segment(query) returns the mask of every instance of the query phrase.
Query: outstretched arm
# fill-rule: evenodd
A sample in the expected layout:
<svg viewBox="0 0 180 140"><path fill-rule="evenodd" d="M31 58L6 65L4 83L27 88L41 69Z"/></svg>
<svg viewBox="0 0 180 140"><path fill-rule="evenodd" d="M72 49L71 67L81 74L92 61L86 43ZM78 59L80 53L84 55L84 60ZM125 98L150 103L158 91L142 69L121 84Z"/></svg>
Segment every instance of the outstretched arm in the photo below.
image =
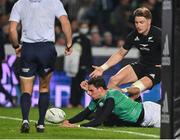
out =
<svg viewBox="0 0 180 140"><path fill-rule="evenodd" d="M121 61L128 52L128 50L127 50L122 47L118 50L118 51L109 58L103 65L99 66L93 66L94 70L95 69L90 75L90 77L94 77L101 76L103 73L105 71L116 64Z"/></svg>
<svg viewBox="0 0 180 140"><path fill-rule="evenodd" d="M67 120L64 120L62 124L63 127L77 127L79 126L73 123L76 123L81 122L82 121L88 117L92 112L93 111L89 110L89 108L87 108L81 112L73 117Z"/></svg>
<svg viewBox="0 0 180 140"><path fill-rule="evenodd" d="M104 104L103 108L99 107L97 109L95 119L94 119L91 121L87 123L82 124L79 126L88 127L95 127L100 125L106 120L108 116L112 114L112 110L113 110L115 103L114 105L114 100L111 98L110 98L106 100Z"/></svg>

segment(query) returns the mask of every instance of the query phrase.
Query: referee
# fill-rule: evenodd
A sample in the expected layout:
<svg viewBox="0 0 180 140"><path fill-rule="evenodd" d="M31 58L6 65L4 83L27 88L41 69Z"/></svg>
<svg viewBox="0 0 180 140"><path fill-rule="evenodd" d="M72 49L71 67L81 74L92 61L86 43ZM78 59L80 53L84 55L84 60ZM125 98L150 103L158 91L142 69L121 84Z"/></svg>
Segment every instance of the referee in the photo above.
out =
<svg viewBox="0 0 180 140"><path fill-rule="evenodd" d="M54 28L55 18L58 18L61 24L64 33L66 38L66 43L65 54L69 56L72 52L72 35L70 23L68 19L67 14L60 0L18 0L14 5L12 9L9 21L10 21L10 29L9 27L10 38L12 45L15 50L17 57L20 57L21 68L20 75L20 82L22 95L21 96L20 102L22 114L22 120L21 133L29 133L30 128L29 125L29 117L28 119L31 103L31 96L33 89L33 85L36 73L39 75L39 100L38 104L39 112L39 119L36 125L35 125L37 132L44 132L45 127L44 124L44 120L46 111L49 105L49 99L50 95L49 90L49 85L53 70L54 64L56 59L57 53L54 46L55 37ZM21 33L22 33L21 39L22 45L18 42L18 38L17 27L19 23L21 23L22 29Z"/></svg>

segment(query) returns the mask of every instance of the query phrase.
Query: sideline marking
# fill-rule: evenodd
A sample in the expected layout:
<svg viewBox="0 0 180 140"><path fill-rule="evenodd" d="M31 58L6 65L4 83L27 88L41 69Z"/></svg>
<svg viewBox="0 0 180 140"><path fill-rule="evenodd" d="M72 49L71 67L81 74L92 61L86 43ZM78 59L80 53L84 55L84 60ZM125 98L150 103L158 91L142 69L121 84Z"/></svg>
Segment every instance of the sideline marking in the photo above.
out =
<svg viewBox="0 0 180 140"><path fill-rule="evenodd" d="M119 130L115 130L105 129L90 127L82 127L80 128L87 129L95 130L102 131L110 132L119 133L124 133L136 135L149 137L154 138L159 138L159 136L157 135L142 133L130 131ZM0 119L12 120L21 121L23 120L20 118L12 117L4 116L0 116ZM58 124L54 124L47 122L45 122L45 124L52 125L60 125ZM32 120L29 121L32 122L36 122L38 121Z"/></svg>
<svg viewBox="0 0 180 140"><path fill-rule="evenodd" d="M120 130L116 130L102 129L98 128L88 127L89 129L103 131L111 132L120 133L124 133L136 135L143 136L151 137L155 138L159 138L159 136L157 135L142 133L130 131Z"/></svg>

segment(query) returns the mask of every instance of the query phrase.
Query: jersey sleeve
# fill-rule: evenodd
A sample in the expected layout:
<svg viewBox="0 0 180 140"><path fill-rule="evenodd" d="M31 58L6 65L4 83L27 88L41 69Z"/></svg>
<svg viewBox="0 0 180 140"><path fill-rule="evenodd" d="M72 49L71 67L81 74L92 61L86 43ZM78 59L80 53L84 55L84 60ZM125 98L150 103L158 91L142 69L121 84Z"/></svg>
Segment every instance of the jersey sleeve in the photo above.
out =
<svg viewBox="0 0 180 140"><path fill-rule="evenodd" d="M71 123L75 123L80 122L87 118L92 112L92 111L87 108L85 109L73 117L67 120Z"/></svg>
<svg viewBox="0 0 180 140"><path fill-rule="evenodd" d="M130 33L129 33L125 40L125 43L123 47L124 49L129 50L132 48L134 39L134 31Z"/></svg>
<svg viewBox="0 0 180 140"><path fill-rule="evenodd" d="M21 19L20 12L21 7L19 3L17 3L19 2L15 3L12 9L10 16L9 21L15 21L19 23Z"/></svg>
<svg viewBox="0 0 180 140"><path fill-rule="evenodd" d="M89 110L94 111L96 109L97 105L97 104L93 99L89 104L88 106Z"/></svg>
<svg viewBox="0 0 180 140"><path fill-rule="evenodd" d="M67 14L61 1L59 0L55 0L54 7L55 11L55 15L58 19L60 16L66 15L67 17Z"/></svg>
<svg viewBox="0 0 180 140"><path fill-rule="evenodd" d="M88 127L95 127L101 125L107 118L112 112L113 109L115 104L114 101L114 99L112 98L110 98L106 100L104 104L103 108L100 108L98 107L96 112L95 119L94 119L91 121L87 123L82 124L79 126Z"/></svg>

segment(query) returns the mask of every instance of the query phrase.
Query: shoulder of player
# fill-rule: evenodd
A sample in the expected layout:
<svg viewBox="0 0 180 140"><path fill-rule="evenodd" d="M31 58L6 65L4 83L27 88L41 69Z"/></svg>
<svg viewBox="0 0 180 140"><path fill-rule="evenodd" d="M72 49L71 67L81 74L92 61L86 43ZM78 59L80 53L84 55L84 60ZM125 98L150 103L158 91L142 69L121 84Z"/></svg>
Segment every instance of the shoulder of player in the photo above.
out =
<svg viewBox="0 0 180 140"><path fill-rule="evenodd" d="M113 95L114 96L118 94L119 92L120 94L120 91L116 89L108 89L107 94L107 96L112 96Z"/></svg>
<svg viewBox="0 0 180 140"><path fill-rule="evenodd" d="M20 0L19 0L13 4L15 5L14 6L16 5L17 6L26 4L24 3L28 1Z"/></svg>
<svg viewBox="0 0 180 140"><path fill-rule="evenodd" d="M160 28L156 26L152 26L151 29L151 33L156 35L160 35L162 31L161 28Z"/></svg>
<svg viewBox="0 0 180 140"><path fill-rule="evenodd" d="M134 40L138 35L137 31L135 29L131 31L127 36L125 40L126 42L130 42Z"/></svg>
<svg viewBox="0 0 180 140"><path fill-rule="evenodd" d="M133 37L139 34L137 32L135 29L131 31L127 36L128 37Z"/></svg>

